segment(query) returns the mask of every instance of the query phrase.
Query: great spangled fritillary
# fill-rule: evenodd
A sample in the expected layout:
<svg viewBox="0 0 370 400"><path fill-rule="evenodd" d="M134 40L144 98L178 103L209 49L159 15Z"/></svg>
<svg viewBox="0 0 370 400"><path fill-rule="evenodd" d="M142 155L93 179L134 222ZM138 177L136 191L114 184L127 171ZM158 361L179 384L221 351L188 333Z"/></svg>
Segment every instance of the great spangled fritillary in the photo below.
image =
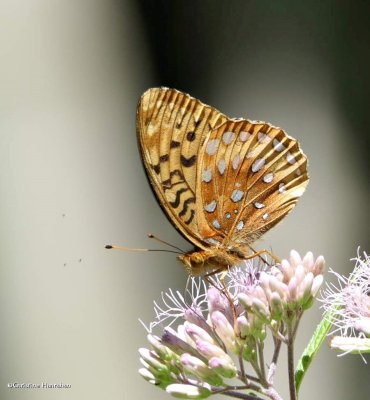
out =
<svg viewBox="0 0 370 400"><path fill-rule="evenodd" d="M281 129L264 122L229 118L217 110L182 92L166 88L151 88L143 94L137 108L137 129L142 156L146 171L160 204L175 227L197 248L179 257L191 275L199 275L224 269L239 262L252 253L250 245L264 233L280 221L293 207L306 188L308 182L307 159L300 149L297 141L289 136Z"/></svg>

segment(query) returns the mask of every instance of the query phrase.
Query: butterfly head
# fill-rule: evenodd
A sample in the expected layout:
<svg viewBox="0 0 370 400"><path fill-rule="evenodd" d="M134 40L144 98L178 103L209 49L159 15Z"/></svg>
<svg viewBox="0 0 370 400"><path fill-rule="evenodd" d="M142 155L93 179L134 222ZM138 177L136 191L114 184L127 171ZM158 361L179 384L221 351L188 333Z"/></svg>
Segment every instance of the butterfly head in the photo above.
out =
<svg viewBox="0 0 370 400"><path fill-rule="evenodd" d="M183 254L177 257L183 263L188 274L192 276L199 276L214 272L220 272L240 262L242 258L237 252L229 251L219 248L217 249L212 248L205 250L199 250Z"/></svg>

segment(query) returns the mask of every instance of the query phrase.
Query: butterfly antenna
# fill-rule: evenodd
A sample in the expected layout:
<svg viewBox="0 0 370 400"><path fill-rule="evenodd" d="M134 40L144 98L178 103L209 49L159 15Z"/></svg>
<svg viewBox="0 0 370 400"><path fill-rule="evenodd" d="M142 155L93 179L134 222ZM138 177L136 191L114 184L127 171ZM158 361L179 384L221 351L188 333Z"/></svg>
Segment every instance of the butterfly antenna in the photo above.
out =
<svg viewBox="0 0 370 400"><path fill-rule="evenodd" d="M180 252L164 249L155 249L139 248L135 248L127 247L116 245L106 245L105 248L108 249L120 250L125 251L144 252L165 252L179 254L183 254L182 252L180 253Z"/></svg>
<svg viewBox="0 0 370 400"><path fill-rule="evenodd" d="M178 250L183 254L186 252L184 251L178 247L171 244L165 241L150 233L148 234L148 238L153 239L163 244Z"/></svg>

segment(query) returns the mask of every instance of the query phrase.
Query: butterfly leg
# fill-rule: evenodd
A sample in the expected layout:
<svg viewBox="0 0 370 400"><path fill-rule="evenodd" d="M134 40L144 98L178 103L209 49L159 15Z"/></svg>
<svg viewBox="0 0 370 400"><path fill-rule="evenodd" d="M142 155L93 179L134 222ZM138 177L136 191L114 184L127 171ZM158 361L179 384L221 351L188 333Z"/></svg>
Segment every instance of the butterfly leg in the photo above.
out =
<svg viewBox="0 0 370 400"><path fill-rule="evenodd" d="M266 249L261 250L256 252L255 250L251 248L253 252L254 253L250 255L245 257L244 259L247 260L252 259L256 257L260 257L262 253L263 254L266 254L270 256L275 262L280 263L281 263L281 259L273 254L273 253ZM264 262L266 261L264 260L263 260Z"/></svg>

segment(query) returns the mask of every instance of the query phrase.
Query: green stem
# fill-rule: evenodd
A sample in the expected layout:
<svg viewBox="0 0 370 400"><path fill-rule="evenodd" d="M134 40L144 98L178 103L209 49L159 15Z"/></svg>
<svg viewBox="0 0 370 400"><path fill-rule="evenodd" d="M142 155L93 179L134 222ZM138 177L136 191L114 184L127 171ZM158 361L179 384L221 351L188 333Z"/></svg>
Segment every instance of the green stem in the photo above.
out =
<svg viewBox="0 0 370 400"><path fill-rule="evenodd" d="M242 356L244 349L244 345L242 345L240 350L239 355L238 357L241 375L241 377L240 377L243 382L247 384L248 382L245 371L243 356Z"/></svg>
<svg viewBox="0 0 370 400"><path fill-rule="evenodd" d="M267 385L266 375L265 366L264 356L263 349L263 343L259 342L257 346L258 350L258 356L261 374L262 376L262 382L260 382L264 385Z"/></svg>
<svg viewBox="0 0 370 400"><path fill-rule="evenodd" d="M272 356L271 364L277 364L278 359L279 357L282 341L277 339L276 338L275 343L273 357Z"/></svg>
<svg viewBox="0 0 370 400"><path fill-rule="evenodd" d="M294 361L294 332L293 328L291 324L289 324L288 329L288 346L287 344L288 350L288 372L289 382L290 400L297 400L296 388L295 383Z"/></svg>

